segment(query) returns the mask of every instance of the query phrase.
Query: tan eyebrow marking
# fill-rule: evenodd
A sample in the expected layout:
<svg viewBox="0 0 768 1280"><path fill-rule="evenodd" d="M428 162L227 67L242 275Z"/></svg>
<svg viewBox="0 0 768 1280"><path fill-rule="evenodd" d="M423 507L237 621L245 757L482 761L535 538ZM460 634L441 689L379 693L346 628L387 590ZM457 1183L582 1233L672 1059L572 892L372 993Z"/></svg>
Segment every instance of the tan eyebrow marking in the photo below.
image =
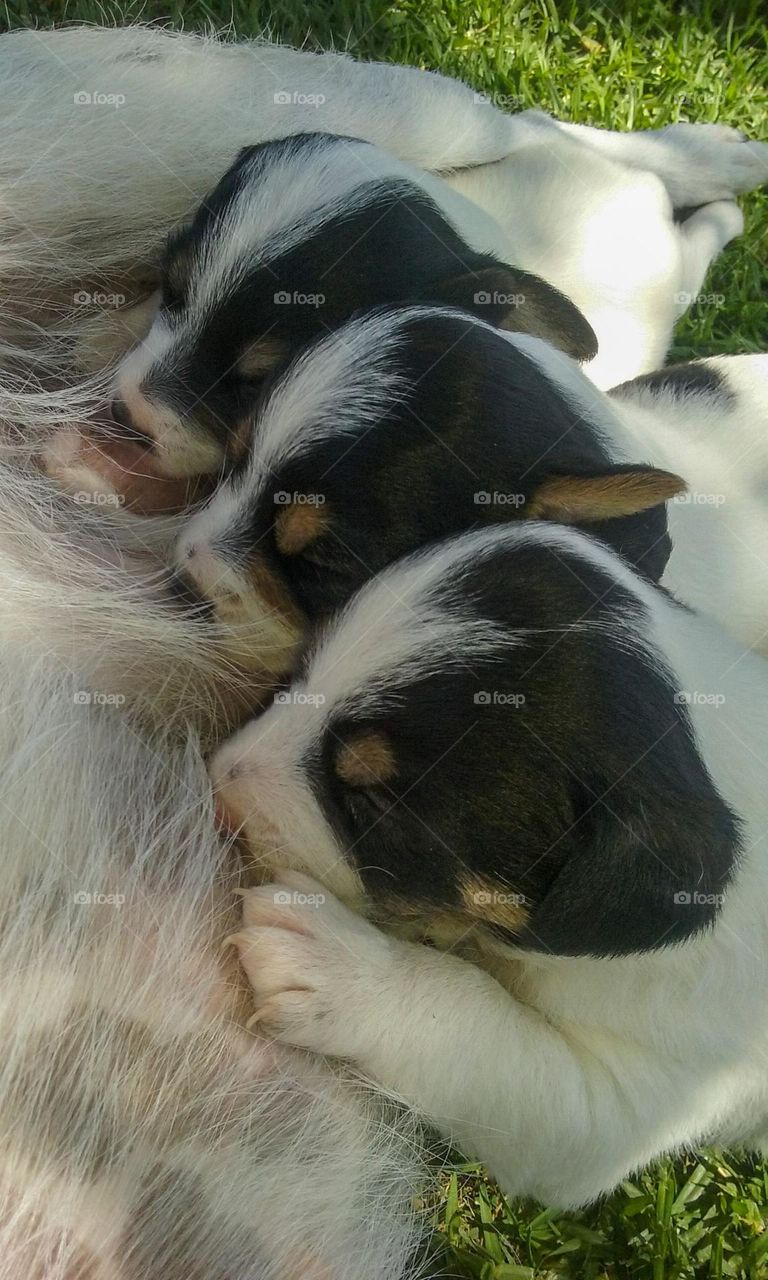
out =
<svg viewBox="0 0 768 1280"><path fill-rule="evenodd" d="M281 509L275 520L275 538L278 549L282 554L289 555L299 554L326 531L329 521L326 506L321 506L315 503L291 503Z"/></svg>
<svg viewBox="0 0 768 1280"><path fill-rule="evenodd" d="M396 760L392 748L383 734L370 731L360 735L343 746L337 755L335 762L335 770L340 778L351 786L366 787L384 784L392 778L397 771Z"/></svg>

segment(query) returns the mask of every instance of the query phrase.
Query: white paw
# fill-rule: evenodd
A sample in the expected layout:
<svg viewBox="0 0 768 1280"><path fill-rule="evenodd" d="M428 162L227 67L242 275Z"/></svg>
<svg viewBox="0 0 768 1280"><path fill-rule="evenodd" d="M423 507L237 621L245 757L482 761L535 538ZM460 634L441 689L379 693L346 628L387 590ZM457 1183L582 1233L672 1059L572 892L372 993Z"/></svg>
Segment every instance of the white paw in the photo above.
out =
<svg viewBox="0 0 768 1280"><path fill-rule="evenodd" d="M752 190L768 182L768 143L749 140L739 131L729 126L710 124L677 123L660 130L656 137L678 154L682 169L677 176L678 187L674 203L702 204L712 201L731 198L738 194Z"/></svg>
<svg viewBox="0 0 768 1280"><path fill-rule="evenodd" d="M382 1015L377 996L391 984L395 944L365 919L355 914L328 893L321 884L298 872L282 871L280 882L243 891L243 927L229 940L238 948L240 959L252 987L256 1010L253 1021L275 1039L324 1054L359 1059L376 1033L377 1020Z"/></svg>

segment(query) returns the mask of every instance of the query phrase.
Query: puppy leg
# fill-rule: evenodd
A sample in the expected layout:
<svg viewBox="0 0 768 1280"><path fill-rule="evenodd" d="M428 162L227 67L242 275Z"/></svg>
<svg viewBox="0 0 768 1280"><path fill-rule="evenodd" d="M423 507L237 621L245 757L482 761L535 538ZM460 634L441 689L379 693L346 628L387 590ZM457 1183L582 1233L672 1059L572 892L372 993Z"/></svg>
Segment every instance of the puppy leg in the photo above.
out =
<svg viewBox="0 0 768 1280"><path fill-rule="evenodd" d="M323 886L298 873L285 872L280 882L245 893L243 928L233 939L254 990L258 1025L280 1040L328 1055L350 1058L365 1072L417 1106L461 1146L487 1163L509 1194L532 1194L550 1203L571 1205L588 1201L611 1188L631 1170L690 1137L688 1108L691 1092L683 1070L664 1058L658 1047L624 1042L593 1029L589 1036L576 1024L559 1027L516 1000L486 973L460 958L386 936L330 896Z"/></svg>
<svg viewBox="0 0 768 1280"><path fill-rule="evenodd" d="M699 294L706 275L712 263L726 245L743 232L744 221L742 213L736 202L725 200L706 205L695 211L679 228L682 252L681 290L678 296L681 315Z"/></svg>

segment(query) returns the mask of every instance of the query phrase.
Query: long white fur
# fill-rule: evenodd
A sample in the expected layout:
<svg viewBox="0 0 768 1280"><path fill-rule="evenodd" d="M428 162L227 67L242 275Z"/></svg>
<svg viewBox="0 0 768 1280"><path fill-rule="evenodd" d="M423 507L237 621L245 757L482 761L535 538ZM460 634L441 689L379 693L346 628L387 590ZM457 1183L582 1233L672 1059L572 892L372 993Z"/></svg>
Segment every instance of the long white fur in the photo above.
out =
<svg viewBox="0 0 768 1280"><path fill-rule="evenodd" d="M265 822L279 841L285 833L282 814L301 810L304 843L281 842L276 860L295 870L275 873L276 884L247 900L240 947L268 1026L283 1040L347 1058L417 1104L464 1148L487 1161L508 1192L535 1195L546 1202L572 1205L590 1201L657 1156L706 1141L768 1149L767 1025L764 995L768 972L768 801L766 794L768 675L764 660L745 653L715 623L682 609L631 572L614 554L576 531L531 524L475 534L404 566L395 566L361 594L327 637L301 688L313 691L315 704L288 698L242 730L220 753L213 772L222 785L241 789L240 809L249 825ZM624 620L622 644L633 643L671 672L688 701L698 751L721 795L743 823L744 855L714 928L681 946L616 959L567 958L522 953L488 958L493 977L465 959L387 936L326 893L306 872L356 905L352 886L315 865L312 850L330 832L317 802L291 786L334 704L336 673L356 664L360 635L373 625L386 663L386 645L394 640L378 615L420 564L424 570L423 598L409 597L412 661L429 667L435 656L419 657L431 624L418 625L422 609L430 610L431 579L460 577L463 559L527 542L544 543L605 571L644 607ZM458 635L442 637L448 659L465 641ZM403 627L393 628L402 657ZM266 926L270 946L258 943Z"/></svg>
<svg viewBox="0 0 768 1280"><path fill-rule="evenodd" d="M55 389L56 362L45 362L45 334L38 347L39 383L13 370L26 334L6 315L8 364L0 372L3 431L0 447L0 679L2 683L0 834L4 865L0 896L0 1277L4 1280L153 1280L204 1276L209 1280L400 1280L411 1272L422 1234L412 1197L424 1186L423 1142L410 1115L348 1075L244 1030L251 1008L232 950L221 947L236 921L237 862L216 829L203 745L227 729L233 672L199 622L179 616L166 598L162 552L176 532L172 522L138 520L118 509L63 495L35 467L31 458L48 429L80 420L99 388ZM24 179L27 152L17 155L16 202L45 217L34 167ZM13 246L13 271L44 286L33 238ZM29 109L26 128L52 129ZM37 49L33 34L17 48ZM103 223L87 243L99 246Z"/></svg>

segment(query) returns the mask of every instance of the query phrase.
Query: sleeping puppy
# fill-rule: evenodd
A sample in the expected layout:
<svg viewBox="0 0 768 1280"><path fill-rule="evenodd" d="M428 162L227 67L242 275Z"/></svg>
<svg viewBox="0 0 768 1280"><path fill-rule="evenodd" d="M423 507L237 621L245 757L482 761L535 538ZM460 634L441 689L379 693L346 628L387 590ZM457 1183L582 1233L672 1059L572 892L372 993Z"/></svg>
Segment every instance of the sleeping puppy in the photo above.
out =
<svg viewBox="0 0 768 1280"><path fill-rule="evenodd" d="M416 1104L468 1151L485 1160L506 1190L569 1206L594 1199L654 1157L704 1141L768 1149L766 984L768 980L768 799L765 780L768 673L764 660L745 653L715 623L688 610L639 576L609 549L577 530L532 522L465 535L393 566L362 590L314 645L291 688L219 750L210 768L220 807L276 880L245 895L243 926L235 939L254 990L258 1024L280 1040L345 1059ZM413 942L418 935L452 954Z"/></svg>
<svg viewBox="0 0 768 1280"><path fill-rule="evenodd" d="M146 340L127 357L117 374L114 416L123 429L148 437L162 468L178 475L217 470L224 456L237 456L244 446L244 420L256 386L308 341L338 326L362 308L420 298L478 309L492 323L546 337L578 359L590 359L598 346L593 331L577 308L543 280L506 265L507 240L493 219L438 178L422 172L359 140L319 134L303 134L245 149L197 211L192 222L171 237L164 254L161 307Z"/></svg>
<svg viewBox="0 0 768 1280"><path fill-rule="evenodd" d="M734 376L716 374L714 362L685 367L603 394L565 357L535 338L500 332L470 315L444 308L412 307L364 314L307 348L273 383L256 410L249 451L180 537L175 560L179 571L230 630L241 661L255 660L269 647L276 672L288 670L303 633L394 560L431 542L468 529L529 518L579 524L600 536L652 580L660 580L689 603L713 613L749 644L763 642L768 623L768 509L743 469L753 465L758 429L754 415L765 356L718 362L755 385L751 399L730 390ZM713 492L724 496L722 504L697 500ZM747 459L741 469L734 460L742 451Z"/></svg>
<svg viewBox="0 0 768 1280"><path fill-rule="evenodd" d="M256 413L249 452L182 533L175 556L180 579L213 607L216 621L229 628L240 660L261 662L269 649L276 672L287 670L307 628L341 606L368 579L401 556L448 535L484 525L525 518L584 522L655 579L661 576L670 552L664 501L686 488L679 476L641 464L646 447L621 438L621 424L604 400L564 357L561 371L546 343L502 333L458 309L413 307L368 312L310 346L275 380Z"/></svg>
<svg viewBox="0 0 768 1280"><path fill-rule="evenodd" d="M447 180L419 170L363 141L324 134L303 134L245 149L200 207L190 224L171 236L162 261L163 286L159 310L145 341L127 356L117 374L113 412L122 433L145 450L145 469L178 476L214 471L243 448L244 413L256 387L306 341L339 325L360 308L419 299L464 306L500 327L536 334L590 365L591 374L605 386L652 368L664 358L675 320L698 290L710 261L742 227L741 213L733 202L717 201L677 224L668 192L655 176L626 169L556 129L532 128L530 144L502 163ZM586 164L591 178L569 193L569 234L562 235L562 174ZM60 444L53 465L63 472Z"/></svg>

